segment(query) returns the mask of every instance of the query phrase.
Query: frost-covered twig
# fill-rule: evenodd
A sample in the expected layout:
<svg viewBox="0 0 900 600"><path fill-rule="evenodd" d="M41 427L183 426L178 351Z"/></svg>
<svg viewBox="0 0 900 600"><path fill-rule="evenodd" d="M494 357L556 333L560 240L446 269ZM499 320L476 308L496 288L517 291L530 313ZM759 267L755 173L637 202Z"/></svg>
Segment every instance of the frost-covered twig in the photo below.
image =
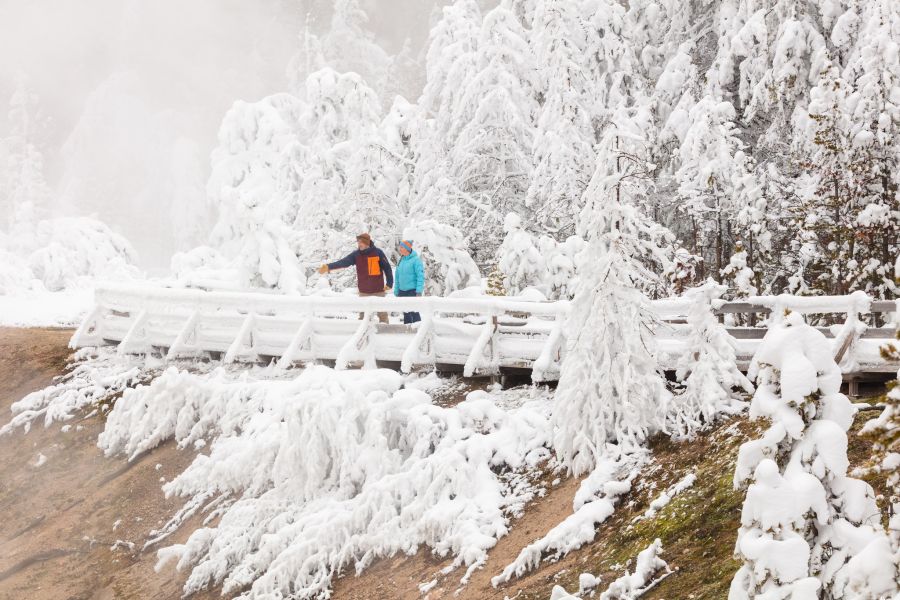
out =
<svg viewBox="0 0 900 600"><path fill-rule="evenodd" d="M666 562L658 557L662 550L661 540L657 539L637 555L634 573L627 572L613 581L605 591L599 596L600 600L636 600L652 589L667 577L673 573ZM578 600L578 596L571 595L560 586L555 586L551 594L550 600ZM593 588L600 580L588 574L582 574L579 579L579 594L584 594L588 587L584 582L589 582ZM666 571L661 575L657 576L661 571Z"/></svg>
<svg viewBox="0 0 900 600"><path fill-rule="evenodd" d="M696 481L696 474L690 473L670 487L651 502L647 510L640 516L636 520L656 517L657 512L669 504L672 499L684 491L691 488Z"/></svg>

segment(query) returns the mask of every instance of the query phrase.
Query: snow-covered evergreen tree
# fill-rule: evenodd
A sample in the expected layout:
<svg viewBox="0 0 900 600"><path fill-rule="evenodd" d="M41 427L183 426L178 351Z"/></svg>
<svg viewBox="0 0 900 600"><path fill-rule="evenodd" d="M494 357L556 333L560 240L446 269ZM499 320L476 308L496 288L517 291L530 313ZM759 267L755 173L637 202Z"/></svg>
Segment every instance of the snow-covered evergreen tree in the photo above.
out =
<svg viewBox="0 0 900 600"><path fill-rule="evenodd" d="M413 220L403 230L403 239L413 241L415 249L424 262L426 274L426 291L427 295L445 296L462 289L481 286L481 278L478 267L468 252L465 237L458 229L451 225L433 220Z"/></svg>
<svg viewBox="0 0 900 600"><path fill-rule="evenodd" d="M870 170L870 179L866 184L864 203L856 217L856 227L858 238L858 254L852 289L865 289L886 297L897 294L898 290L891 273L894 258L900 251L900 54L900 17L895 4L884 0L874 0L870 2L852 3L848 20L860 23L858 32L854 37L855 27L849 25L848 39L856 40L842 77L853 86L854 93L851 104L845 108L849 113L852 125L849 135L854 147L866 157ZM857 18L854 9L860 13Z"/></svg>
<svg viewBox="0 0 900 600"><path fill-rule="evenodd" d="M627 453L652 433L663 429L668 393L653 352L652 319L644 290L652 285L656 277L640 259L666 261L662 251L653 241L653 233L645 217L634 206L635 199L646 193L648 165L637 158L643 146L639 130L627 115L621 115L616 129L610 128L603 141L602 150L606 160L598 165L585 196L586 205L579 223L587 242L567 335L569 342L556 397L554 446L564 465L575 474L587 473L607 454Z"/></svg>
<svg viewBox="0 0 900 600"><path fill-rule="evenodd" d="M298 35L298 47L288 64L287 77L290 92L300 96L304 93L306 81L310 75L326 66L326 60L323 53L323 42L314 30L315 19L311 13L307 13L301 30Z"/></svg>
<svg viewBox="0 0 900 600"><path fill-rule="evenodd" d="M884 158L871 127L857 128L851 110L861 101L858 90L837 74L837 68L832 66L811 94L808 118L798 117L797 121L806 127L804 135L794 143L805 157L801 164L806 169L799 181L799 202L793 209L799 229L811 244L806 267L813 286L825 293L840 294L862 289L881 295L894 289L891 270L898 246L898 225L900 217L900 202L896 186L887 172L896 162L896 157Z"/></svg>
<svg viewBox="0 0 900 600"><path fill-rule="evenodd" d="M732 298L742 298L757 295L758 291L756 284L756 275L752 269L748 266L748 255L741 239L734 242L734 251L729 260L729 262L722 271L721 275L724 281L730 289Z"/></svg>
<svg viewBox="0 0 900 600"><path fill-rule="evenodd" d="M577 235L570 236L563 242L558 242L545 234L538 239L538 250L544 258L546 265L546 272L543 282L547 295L551 299L570 299L578 284L578 258L585 246L585 240Z"/></svg>
<svg viewBox="0 0 900 600"><path fill-rule="evenodd" d="M680 166L675 175L679 183L680 208L691 221L694 252L702 255L717 278L724 268L731 245L729 238L729 223L739 224L745 207L754 207L759 202L760 190L753 174L753 161L745 152L745 145L740 141L734 121L735 115L732 105L728 102L716 101L712 96L704 96L691 110L689 117L691 124L680 147Z"/></svg>
<svg viewBox="0 0 900 600"><path fill-rule="evenodd" d="M137 254L127 239L120 235L98 220L85 217L60 217L38 221L34 234L34 249L28 257L28 263L35 278L42 282L43 286L51 291L90 286L97 280L128 280L139 276L139 271L134 265L137 261Z"/></svg>
<svg viewBox="0 0 900 600"><path fill-rule="evenodd" d="M509 295L516 295L527 287L536 287L542 285L546 271L545 257L538 248L533 237L527 232L523 230L521 218L516 213L510 213L505 216L504 227L506 235L498 251L499 259L498 265L503 277L503 285Z"/></svg>
<svg viewBox="0 0 900 600"><path fill-rule="evenodd" d="M584 24L577 4L556 0L546 0L538 3L532 40L536 64L542 65L538 82L543 102L537 116L532 158L534 169L525 204L534 212L533 222L558 238L573 233L582 195L587 185L594 162L593 147L595 140L590 108L592 101L587 95L589 73L584 69L586 44Z"/></svg>
<svg viewBox="0 0 900 600"><path fill-rule="evenodd" d="M681 295L698 279L702 258L691 253L683 247L677 247L673 253L671 262L669 268L665 270L663 274L666 278L669 290L675 295Z"/></svg>
<svg viewBox="0 0 900 600"><path fill-rule="evenodd" d="M826 0L807 2L800 0L738 0L718 7L714 24L718 41L716 54L706 76L711 92L721 98L728 98L736 87L736 104L742 108L743 118L747 121L760 120L768 127L761 141L768 145L777 144L789 122L795 106L804 104L810 88L814 85L826 58L826 38L840 4Z"/></svg>
<svg viewBox="0 0 900 600"><path fill-rule="evenodd" d="M0 222L9 232L11 249L26 251L33 247L36 226L43 213L48 210L51 193L44 176L44 159L38 143L38 100L36 95L28 86L24 76L20 76L16 88L9 102L8 122L10 134L4 144L7 154L5 186L0 195L0 207L4 207L3 214L6 222Z"/></svg>
<svg viewBox="0 0 900 600"><path fill-rule="evenodd" d="M10 136L3 142L7 152L6 187L0 191L0 207L5 206L6 223L0 224L0 253L4 258L0 267L0 287L5 294L44 289L54 291L90 285L95 278L116 279L134 277L138 271L132 266L136 259L135 251L127 240L96 219L81 217L58 217L51 215L53 195L44 175L44 160L39 141L40 120L37 96L28 86L24 78L20 78L11 100L8 114Z"/></svg>
<svg viewBox="0 0 900 600"><path fill-rule="evenodd" d="M340 73L356 73L371 86L382 100L385 107L390 107L396 87L390 79L392 63L392 59L374 39L374 35L366 26L369 18L359 0L335 0L330 28L321 39L321 51L325 64Z"/></svg>
<svg viewBox="0 0 900 600"><path fill-rule="evenodd" d="M887 539L881 525L873 491L866 482L848 477L847 436L855 411L848 399L839 391L842 377L824 335L806 324L798 313L791 313L781 321L772 324L751 365L751 375L756 377L757 389L751 404L750 417L770 419L771 425L761 438L744 444L740 449L734 480L737 487L749 481L735 553L744 563L733 579L729 596L731 600L767 597L841 598L886 597L896 590L891 555L877 550L886 546Z"/></svg>
<svg viewBox="0 0 900 600"><path fill-rule="evenodd" d="M369 232L390 252L399 240L399 235L407 218L411 213L412 190L417 146L421 132L421 121L418 108L399 96L394 99L394 104L377 130L373 130L362 140L359 149L352 157L348 166L344 196L350 204L347 208L352 214L350 221L355 230Z"/></svg>
<svg viewBox="0 0 900 600"><path fill-rule="evenodd" d="M473 203L466 207L466 227L480 221L476 259L485 262L492 256L492 249L499 245L502 234L502 216L510 212L519 212L532 175L531 152L533 140L533 119L537 109L533 79L534 65L521 23L504 3L486 14L481 30L477 52L475 73L467 83L460 104L461 115L472 115L462 125L452 151L452 174L462 190L472 198Z"/></svg>
<svg viewBox="0 0 900 600"><path fill-rule="evenodd" d="M244 102L236 103L225 118L219 132L219 146L212 155L213 171L207 186L209 197L219 211L219 219L212 233L212 241L225 255L239 262L244 284L279 288L289 291L301 290L305 284L294 250L294 234L285 220L287 207L280 185L289 155L285 151L296 139L296 125L305 107L298 98L282 93L252 104Z"/></svg>
<svg viewBox="0 0 900 600"><path fill-rule="evenodd" d="M646 99L646 80L638 56L639 49L630 36L630 23L624 6L615 0L586 0L582 8L586 33L585 59L589 85L586 91L593 105L592 114L595 131L603 132L614 116L619 107L637 106L641 110L649 109ZM645 139L653 138L651 131L644 131Z"/></svg>
<svg viewBox="0 0 900 600"><path fill-rule="evenodd" d="M747 392L753 392L753 386L738 369L734 341L724 326L718 320L713 311L715 302L721 298L727 288L708 279L704 284L687 292L684 297L690 300L690 310L687 317L689 333L684 346L689 349L680 359L676 375L685 388L673 398L669 418L668 431L676 437L690 440L699 431L713 423L720 414L735 414L742 406L738 401L734 389L740 388Z"/></svg>
<svg viewBox="0 0 900 600"><path fill-rule="evenodd" d="M435 136L432 143L444 153L452 148L465 116L461 102L467 83L476 71L476 51L478 47L482 17L476 0L455 0L451 5L443 8L443 15L430 33L426 61L426 81L419 104L435 119Z"/></svg>

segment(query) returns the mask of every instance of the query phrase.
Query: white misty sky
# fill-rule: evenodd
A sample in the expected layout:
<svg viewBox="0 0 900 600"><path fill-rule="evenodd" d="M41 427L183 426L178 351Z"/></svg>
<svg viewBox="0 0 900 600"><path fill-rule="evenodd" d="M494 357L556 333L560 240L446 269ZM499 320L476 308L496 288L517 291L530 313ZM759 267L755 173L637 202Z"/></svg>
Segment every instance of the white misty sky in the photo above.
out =
<svg viewBox="0 0 900 600"><path fill-rule="evenodd" d="M132 240L146 265L165 266L175 247L171 224L178 207L161 210L169 200L157 182L169 176L160 155L169 143L181 137L195 141L205 170L221 118L236 99L252 100L286 88L286 71L306 14L312 13L320 26L328 26L332 4L331 0L59 0L0 0L0 117L4 115L19 72L39 96L46 123L43 142L49 183L58 186L72 176L59 151L81 121L77 146L90 155L79 157L77 170L97 172L126 152L135 155L130 164L104 176L110 179L109 198L60 203L60 211L98 215ZM394 53L408 36L419 49L427 38L428 24L437 0L363 0L373 32L388 51ZM0 138L7 133L6 118L0 118ZM109 124L97 118L98 106L101 114L110 113ZM94 102L87 127L82 117ZM98 88L105 97L98 103Z"/></svg>

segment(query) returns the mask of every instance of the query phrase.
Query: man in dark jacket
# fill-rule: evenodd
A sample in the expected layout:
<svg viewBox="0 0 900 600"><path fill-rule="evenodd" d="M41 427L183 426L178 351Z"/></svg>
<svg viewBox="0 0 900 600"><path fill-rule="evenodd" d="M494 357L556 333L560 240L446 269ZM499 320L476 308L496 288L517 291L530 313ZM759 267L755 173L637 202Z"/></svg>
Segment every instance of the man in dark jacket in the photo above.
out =
<svg viewBox="0 0 900 600"><path fill-rule="evenodd" d="M364 232L356 237L358 249L338 261L322 265L319 269L319 273L325 274L331 271L350 267L355 265L357 274L359 296L377 296L384 297L386 292L393 287L393 274L391 266L383 252L375 246L369 234ZM379 320L383 323L388 323L388 313L378 313Z"/></svg>

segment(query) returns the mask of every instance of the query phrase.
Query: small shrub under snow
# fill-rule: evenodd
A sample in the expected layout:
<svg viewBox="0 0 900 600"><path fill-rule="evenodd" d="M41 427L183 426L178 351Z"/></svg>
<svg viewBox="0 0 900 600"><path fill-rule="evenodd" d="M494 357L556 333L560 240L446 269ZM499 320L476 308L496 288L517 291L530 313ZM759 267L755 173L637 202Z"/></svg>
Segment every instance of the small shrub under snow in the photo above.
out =
<svg viewBox="0 0 900 600"><path fill-rule="evenodd" d="M732 581L729 598L733 600L767 597L817 599L825 595L830 598L880 598L896 593L895 568L888 549L888 539L881 525L873 491L866 482L848 477L847 433L856 410L840 390L842 375L831 354L831 346L821 332L805 324L799 314L791 313L781 321L772 324L750 367L756 377L757 389L750 406L750 418L769 418L771 425L761 438L741 445L734 480L737 487L749 481L735 553L744 563Z"/></svg>

